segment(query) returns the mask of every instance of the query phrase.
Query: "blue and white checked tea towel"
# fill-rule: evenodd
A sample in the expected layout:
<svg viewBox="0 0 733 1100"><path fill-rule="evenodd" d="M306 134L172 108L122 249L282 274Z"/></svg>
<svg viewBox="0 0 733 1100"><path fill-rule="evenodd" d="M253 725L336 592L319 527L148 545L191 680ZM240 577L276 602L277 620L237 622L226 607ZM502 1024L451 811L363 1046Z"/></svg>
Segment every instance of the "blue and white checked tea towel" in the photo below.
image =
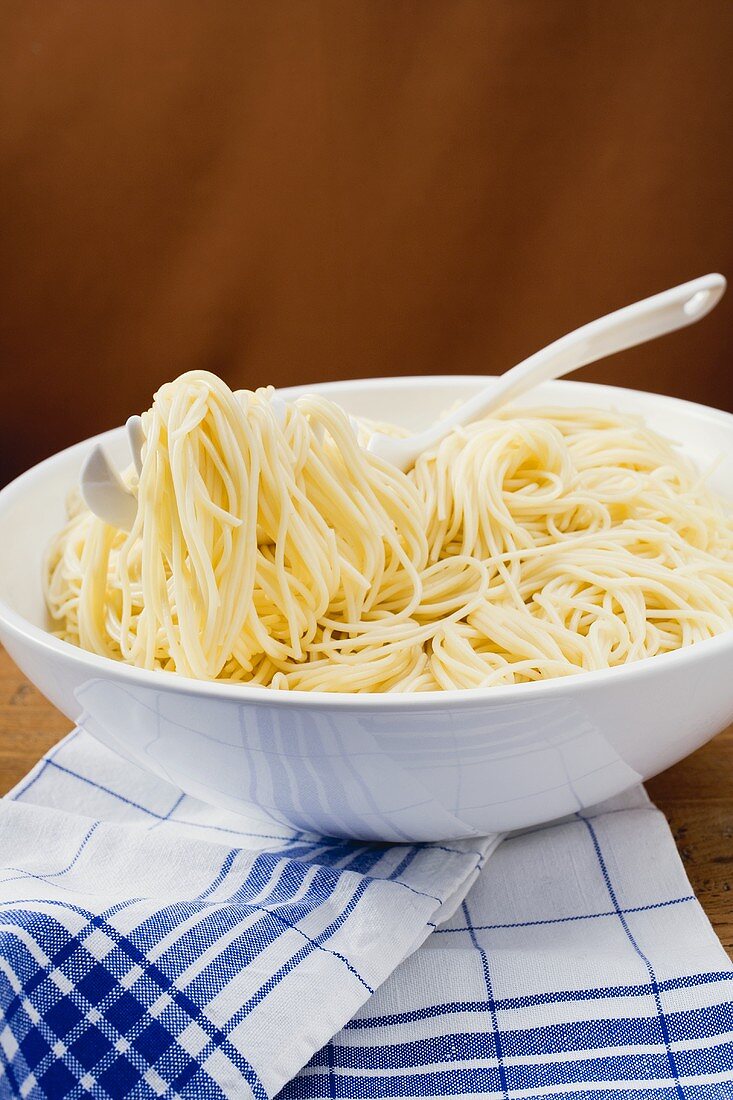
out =
<svg viewBox="0 0 733 1100"><path fill-rule="evenodd" d="M79 731L62 742L0 806L0 1096L90 1098L217 1097L350 1098L395 1097L492 1097L503 1100L688 1098L702 1100L733 1097L733 968L690 890L665 821L640 789L582 816L504 840L497 851L497 839L409 847L368 845L290 833L204 806L120 759Z"/></svg>

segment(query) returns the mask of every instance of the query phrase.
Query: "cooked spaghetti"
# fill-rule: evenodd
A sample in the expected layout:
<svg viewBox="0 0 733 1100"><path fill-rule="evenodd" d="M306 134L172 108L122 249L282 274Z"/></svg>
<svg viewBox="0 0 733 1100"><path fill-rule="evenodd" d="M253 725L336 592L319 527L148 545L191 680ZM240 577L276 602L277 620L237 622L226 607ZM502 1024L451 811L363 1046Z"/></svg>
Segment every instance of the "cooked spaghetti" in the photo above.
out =
<svg viewBox="0 0 733 1100"><path fill-rule="evenodd" d="M95 653L148 669L280 689L338 692L414 692L520 683L624 664L698 642L733 626L733 519L675 447L632 416L586 408L513 408L452 433L405 475L361 446L374 426L354 423L338 406L318 395L304 396L284 406L267 390L233 392L214 374L191 372L160 388L143 420L145 439L139 480L131 466L124 477L138 498L137 518L130 533L107 526L75 499L68 522L47 552L45 596L59 636Z"/></svg>

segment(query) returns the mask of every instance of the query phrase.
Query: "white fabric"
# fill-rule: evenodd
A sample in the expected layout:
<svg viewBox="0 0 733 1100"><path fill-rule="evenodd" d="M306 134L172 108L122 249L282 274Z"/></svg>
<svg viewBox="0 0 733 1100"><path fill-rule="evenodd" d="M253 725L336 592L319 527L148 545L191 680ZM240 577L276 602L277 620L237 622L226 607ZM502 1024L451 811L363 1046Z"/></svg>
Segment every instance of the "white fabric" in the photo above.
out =
<svg viewBox="0 0 733 1100"><path fill-rule="evenodd" d="M587 814L506 839L475 880L499 838L412 847L350 844L295 833L205 806L119 758L78 730L53 751L0 806L0 940L8 986L0 1095L111 1095L126 1072L138 1096L271 1096L284 1086L286 1097L465 1096L529 1097L684 1096L696 1100L733 1096L733 969L689 887L664 819L640 788ZM102 997L87 972L97 963L113 980ZM92 1032L104 1054L89 1068L81 1057ZM64 1072L69 1092L54 1091ZM121 1011L133 993L133 1017ZM145 1037L171 1043L163 1052Z"/></svg>

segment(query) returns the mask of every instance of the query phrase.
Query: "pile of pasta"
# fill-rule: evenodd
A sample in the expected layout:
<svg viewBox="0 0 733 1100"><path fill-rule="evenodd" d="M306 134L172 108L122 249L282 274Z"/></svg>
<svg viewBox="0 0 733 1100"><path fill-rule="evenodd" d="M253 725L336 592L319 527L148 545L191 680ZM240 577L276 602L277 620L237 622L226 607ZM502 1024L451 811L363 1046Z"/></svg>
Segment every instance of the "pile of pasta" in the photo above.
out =
<svg viewBox="0 0 733 1100"><path fill-rule="evenodd" d="M404 475L364 447L375 425L354 422L339 406L317 394L282 403L271 390L235 391L208 372L190 372L161 387L143 418L145 441L139 479L132 466L124 476L139 501L132 531L115 529L94 516L75 495L67 524L48 549L45 570L46 599L59 636L87 650L137 666L207 680L233 681L277 689L336 692L417 692L514 684L617 666L698 642L733 626L733 523L729 512L675 447L632 416L591 408L511 408L451 434Z"/></svg>

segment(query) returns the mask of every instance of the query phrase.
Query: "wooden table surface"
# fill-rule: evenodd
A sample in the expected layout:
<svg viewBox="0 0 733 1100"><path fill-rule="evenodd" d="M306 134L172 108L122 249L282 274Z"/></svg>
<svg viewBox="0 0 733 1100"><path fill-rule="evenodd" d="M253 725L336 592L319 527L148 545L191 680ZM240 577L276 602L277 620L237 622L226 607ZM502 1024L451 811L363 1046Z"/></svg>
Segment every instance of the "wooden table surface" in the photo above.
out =
<svg viewBox="0 0 733 1100"><path fill-rule="evenodd" d="M733 953L733 726L701 749L647 784L648 793L667 816L689 879L715 930L729 953ZM69 721L39 694L15 666L0 646L0 794L4 794L28 772L32 766L70 727Z"/></svg>

